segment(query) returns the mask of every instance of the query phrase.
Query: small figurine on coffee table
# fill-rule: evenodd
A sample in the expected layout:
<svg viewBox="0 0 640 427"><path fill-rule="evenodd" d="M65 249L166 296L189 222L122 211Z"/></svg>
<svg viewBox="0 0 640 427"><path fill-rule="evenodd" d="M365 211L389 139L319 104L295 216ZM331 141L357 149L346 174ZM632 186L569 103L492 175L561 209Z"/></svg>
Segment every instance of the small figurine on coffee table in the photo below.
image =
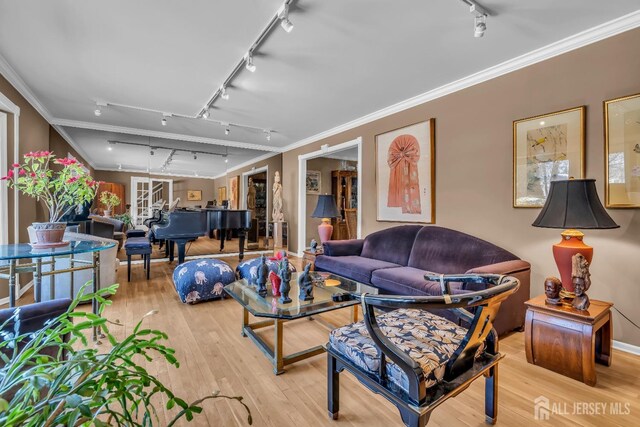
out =
<svg viewBox="0 0 640 427"><path fill-rule="evenodd" d="M288 303L292 302L291 298L289 297L289 293L291 289L290 283L291 277L291 272L289 268L289 262L286 256L281 260L278 271L278 275L281 281L280 287L280 291L281 295L280 300L281 303Z"/></svg>
<svg viewBox="0 0 640 427"><path fill-rule="evenodd" d="M317 251L317 246L318 244L316 240L314 239L312 239L310 243L310 252L312 253L316 253Z"/></svg>
<svg viewBox="0 0 640 427"><path fill-rule="evenodd" d="M303 301L309 301L314 299L313 292L313 282L309 271L312 264L307 264L305 267L303 272L299 274L297 281L299 288L299 299Z"/></svg>
<svg viewBox="0 0 640 427"><path fill-rule="evenodd" d="M260 263L258 267L257 278L256 282L258 287L258 293L261 297L265 297L267 294L266 284L268 279L269 269L266 263L266 258L263 254L261 257Z"/></svg>
<svg viewBox="0 0 640 427"><path fill-rule="evenodd" d="M560 294L561 289L562 291L562 285L561 280L555 277L547 277L544 282L544 286L546 298L545 303L553 305L562 305Z"/></svg>
<svg viewBox="0 0 640 427"><path fill-rule="evenodd" d="M574 288L575 298L573 299L572 306L579 310L586 310L590 305L589 297L587 296L586 292L589 288L591 284L589 269L589 264L585 257L582 254L578 253L572 257L572 281Z"/></svg>

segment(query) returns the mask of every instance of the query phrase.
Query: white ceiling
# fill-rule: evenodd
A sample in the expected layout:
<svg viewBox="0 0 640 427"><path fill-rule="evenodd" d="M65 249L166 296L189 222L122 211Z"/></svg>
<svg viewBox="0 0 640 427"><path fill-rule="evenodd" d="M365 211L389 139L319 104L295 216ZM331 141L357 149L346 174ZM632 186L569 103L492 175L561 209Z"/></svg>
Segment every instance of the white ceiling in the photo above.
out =
<svg viewBox="0 0 640 427"><path fill-rule="evenodd" d="M487 0L481 3L492 12L485 38L473 38L473 18L465 4L457 0L296 0L289 16L295 27L290 34L277 27L255 54L256 73L242 71L229 90L232 99L216 101L212 119L276 130L269 142L261 131L233 128L227 137L222 126L201 120L170 118L167 126L161 127L159 114L113 107L104 109L100 118L93 115L96 99L192 116L197 114L278 9L283 0L192 0L187 2L164 0L112 1L37 0L0 0L0 54L22 79L51 116L53 123L66 125L67 132L95 166L116 168L119 160L100 149L114 128L126 133L168 136L166 144L178 146L194 140L264 149L239 153L233 165L281 148L393 104L441 86L639 9L639 0L520 0ZM126 159L135 157L133 146Z"/></svg>

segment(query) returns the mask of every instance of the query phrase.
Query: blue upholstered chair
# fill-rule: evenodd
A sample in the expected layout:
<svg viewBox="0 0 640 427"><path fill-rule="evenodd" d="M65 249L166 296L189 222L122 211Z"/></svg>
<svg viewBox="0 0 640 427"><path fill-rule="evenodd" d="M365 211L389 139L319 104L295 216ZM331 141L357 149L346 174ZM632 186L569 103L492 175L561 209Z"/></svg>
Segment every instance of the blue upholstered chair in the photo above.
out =
<svg viewBox="0 0 640 427"><path fill-rule="evenodd" d="M498 352L498 336L492 325L501 303L518 289L520 283L514 277L494 275L427 275L425 280L440 281L442 296L413 296L361 295L364 320L332 331L327 345L328 361L328 412L333 419L337 419L339 411L339 372L347 370L369 389L385 397L399 409L403 422L410 427L421 427L427 424L432 410L449 398L455 396L481 376L485 375L485 414L487 423L495 424L497 413L497 377L498 363L504 356ZM446 319L427 310L449 310L458 318L458 323ZM376 317L374 308L388 310ZM451 283L456 283L456 293L451 292ZM460 293L460 289L469 291Z"/></svg>

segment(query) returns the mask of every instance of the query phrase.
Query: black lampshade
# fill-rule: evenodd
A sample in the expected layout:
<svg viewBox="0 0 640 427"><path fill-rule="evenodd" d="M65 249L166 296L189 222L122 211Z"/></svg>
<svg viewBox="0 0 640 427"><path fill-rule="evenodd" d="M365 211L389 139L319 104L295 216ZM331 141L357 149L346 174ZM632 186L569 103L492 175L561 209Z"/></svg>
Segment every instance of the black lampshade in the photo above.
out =
<svg viewBox="0 0 640 427"><path fill-rule="evenodd" d="M542 210L532 225L536 227L568 229L610 229L619 227L607 213L598 197L595 185L595 179L571 179L551 182L549 194Z"/></svg>
<svg viewBox="0 0 640 427"><path fill-rule="evenodd" d="M334 197L333 195L320 195L315 209L312 215L313 218L335 218L340 215L337 208Z"/></svg>

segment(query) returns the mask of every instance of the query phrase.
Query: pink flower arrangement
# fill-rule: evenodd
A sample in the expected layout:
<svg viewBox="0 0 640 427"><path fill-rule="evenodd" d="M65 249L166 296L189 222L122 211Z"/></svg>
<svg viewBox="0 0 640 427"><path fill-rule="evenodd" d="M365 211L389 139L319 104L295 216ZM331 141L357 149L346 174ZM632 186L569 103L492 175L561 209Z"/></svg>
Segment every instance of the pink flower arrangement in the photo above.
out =
<svg viewBox="0 0 640 427"><path fill-rule="evenodd" d="M16 187L19 191L40 201L44 202L49 212L49 222L56 222L77 206L93 200L100 182L94 180L78 160L67 158L56 158L53 152L47 151L38 151L24 154L22 163L13 163L6 176L0 179L6 181L11 188ZM61 166L55 170L51 168L52 164ZM17 173L13 170L17 169Z"/></svg>

